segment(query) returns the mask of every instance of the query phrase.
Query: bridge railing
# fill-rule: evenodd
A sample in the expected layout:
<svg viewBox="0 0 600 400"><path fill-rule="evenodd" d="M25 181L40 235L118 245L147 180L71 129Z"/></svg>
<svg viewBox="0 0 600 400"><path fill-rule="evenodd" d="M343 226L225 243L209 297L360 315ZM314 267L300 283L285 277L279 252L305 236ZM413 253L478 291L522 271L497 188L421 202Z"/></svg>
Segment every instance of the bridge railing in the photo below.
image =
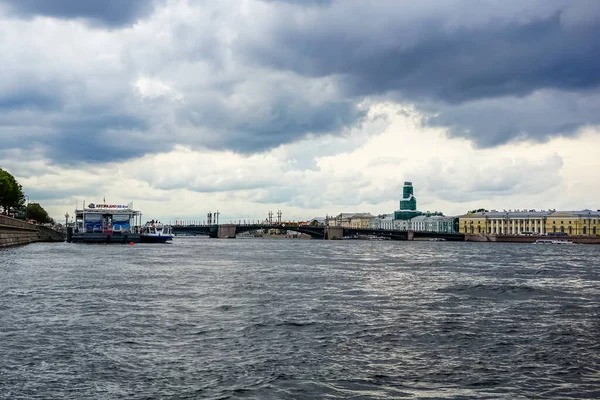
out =
<svg viewBox="0 0 600 400"><path fill-rule="evenodd" d="M313 228L323 228L327 226L325 224L309 225L293 222L288 222L280 224L244 222L240 223L230 224L239 227L256 227L256 229L274 229L297 228L304 228L308 229ZM342 228L347 229L378 231L401 232L408 232L408 229L398 229L394 227L386 226L372 226L366 227L357 225L353 226L341 225ZM448 230L441 230L411 229L409 230L415 233L425 233L448 234L454 234L458 235L461 233L452 229ZM171 224L175 227L192 228L206 228L214 226L218 224ZM230 225L222 223L218 225Z"/></svg>

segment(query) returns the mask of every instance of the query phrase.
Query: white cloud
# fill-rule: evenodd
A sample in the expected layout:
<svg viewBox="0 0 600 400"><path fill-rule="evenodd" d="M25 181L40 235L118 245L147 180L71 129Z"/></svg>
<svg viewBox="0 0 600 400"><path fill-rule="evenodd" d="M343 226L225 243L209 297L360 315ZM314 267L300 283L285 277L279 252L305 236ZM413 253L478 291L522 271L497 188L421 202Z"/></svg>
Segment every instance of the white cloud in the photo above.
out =
<svg viewBox="0 0 600 400"><path fill-rule="evenodd" d="M387 86L393 76L377 76L380 64L368 62L378 45L392 52L420 45L431 27L427 22L440 21L434 28L449 32L484 29L488 24L519 26L550 17L569 2L556 2L548 9L543 1L491 4L466 12L454 2L398 8L398 1L379 2L378 7L338 2L331 7L306 8L269 2L223 0L218 2L170 0L149 17L121 30L90 27L85 21L36 17L26 20L9 17L0 9L0 103L0 163L18 177L33 201L41 201L57 220L78 201L97 201L105 196L115 202L133 201L152 219L202 219L207 211L221 210L224 220L264 217L269 210L282 209L285 218L299 219L345 211L390 212L397 208L403 181L413 181L421 209L457 214L473 208L598 208L594 201L600 192L594 183L600 132L590 126L571 138L547 137L556 121L569 128L594 119L593 109L599 98L595 90L527 89L527 95L508 93L449 105L451 114L440 105L437 110L445 127L455 122L501 135L493 144L506 141L499 122L539 132L545 143L515 142L480 150L467 138L449 137L447 128L429 128L421 123L427 118L414 105L385 102L386 92L369 99L342 82L363 66L368 76ZM583 6L573 6L560 15L566 27L590 22ZM316 39L313 49L310 41L294 41L294 35ZM96 153L98 159L91 160L85 150ZM492 65L503 72L511 72L502 66ZM265 61L272 50L275 59ZM407 22L399 25L396 16Z"/></svg>
<svg viewBox="0 0 600 400"><path fill-rule="evenodd" d="M448 214L460 214L469 209L482 207L499 209L546 208L598 208L594 201L600 191L594 180L594 171L600 169L600 159L594 156L600 145L600 132L589 129L574 138L558 138L543 144L513 143L494 149L478 149L467 140L447 137L443 129L431 129L419 125L420 117L413 109L388 103L372 103L369 108L369 117L361 130L356 130L341 137L321 137L282 146L267 152L251 155L243 155L225 151L197 150L179 146L172 150L119 163L81 166L74 168L36 161L34 169L29 161L13 164L13 170L27 191L43 194L61 194L65 196L41 200L55 218L71 211L76 201L97 201L104 196L114 202L123 203L133 200L149 218L202 220L208 211L221 210L222 220L264 218L269 210L282 210L286 219L306 219L316 215L335 214L343 211L381 213L397 210L403 182L413 181L420 210L442 210ZM315 169L294 163L295 154L309 150L312 145ZM318 150L323 143L329 150L320 156Z"/></svg>

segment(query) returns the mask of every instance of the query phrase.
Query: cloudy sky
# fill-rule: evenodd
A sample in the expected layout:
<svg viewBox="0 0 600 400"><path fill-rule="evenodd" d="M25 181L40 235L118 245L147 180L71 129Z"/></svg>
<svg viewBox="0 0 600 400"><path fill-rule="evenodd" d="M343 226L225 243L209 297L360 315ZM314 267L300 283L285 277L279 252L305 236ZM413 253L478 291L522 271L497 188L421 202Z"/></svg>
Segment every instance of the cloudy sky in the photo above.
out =
<svg viewBox="0 0 600 400"><path fill-rule="evenodd" d="M148 218L202 220L208 211L221 210L221 220L264 218L269 210L282 210L284 219L304 219L342 212L385 213L397 209L403 181L413 181L420 210L440 210L452 216L479 207L500 209L600 209L600 156L600 0L531 0L344 1L332 0L104 0L0 0L0 166L15 175L32 201L39 202L59 221L78 201L121 203L132 201Z"/></svg>

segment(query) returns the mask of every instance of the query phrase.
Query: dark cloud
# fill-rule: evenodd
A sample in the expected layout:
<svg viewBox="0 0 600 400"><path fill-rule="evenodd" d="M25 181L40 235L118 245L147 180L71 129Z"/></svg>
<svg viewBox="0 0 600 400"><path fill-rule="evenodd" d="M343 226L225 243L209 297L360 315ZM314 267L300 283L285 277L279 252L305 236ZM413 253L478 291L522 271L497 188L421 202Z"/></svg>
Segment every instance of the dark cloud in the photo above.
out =
<svg viewBox="0 0 600 400"><path fill-rule="evenodd" d="M4 113L25 109L46 110L57 110L61 108L63 104L61 98L48 93L43 93L33 90L24 89L23 91L10 93L4 93L0 92L0 111ZM0 117L0 126L2 123Z"/></svg>
<svg viewBox="0 0 600 400"><path fill-rule="evenodd" d="M221 150L228 149L243 153L258 152L294 141L308 134L318 135L333 132L338 132L347 126L354 124L365 116L365 112L360 110L353 102L345 101L310 104L307 99L300 96L294 97L276 95L263 102L258 102L256 107L261 111L253 109L246 111L232 109L223 104L207 104L203 107L188 107L183 109L179 116L181 123L204 130L209 128L210 134L203 136L199 143L209 148Z"/></svg>
<svg viewBox="0 0 600 400"><path fill-rule="evenodd" d="M563 91L571 99L573 94L597 91L600 81L600 18L585 18L586 14L600 16L600 2L564 2L530 3L528 7L514 1L506 1L500 8L489 3L458 1L439 1L437 10L429 4L378 2L368 7L358 2L338 2L320 12L303 13L302 18L282 13L257 35L245 37L239 41L239 51L255 62L313 77L340 76L346 96L386 96L416 104L434 117L429 122L453 127L454 133L465 132L480 145L495 145L519 136L538 137L558 133L569 133L588 123L600 124L600 115L581 105L583 109L567 108L554 113L548 108L549 114L527 113L536 104L525 104L524 109L517 109L521 99L543 90L555 90L554 96L560 98ZM498 104L494 107L478 107L476 102L502 98L509 107ZM494 120L505 120L500 129L493 127ZM477 117L477 108L485 108L483 115Z"/></svg>
<svg viewBox="0 0 600 400"><path fill-rule="evenodd" d="M453 136L472 138L481 147L490 147L502 144L511 139L521 139L536 138L542 141L556 135L568 135L573 134L582 126L600 124L600 116L597 111L600 107L600 94L585 92L564 92L553 90L543 90L526 97L503 97L467 102L453 106L439 105L432 107L431 117L426 120L428 124L449 128L449 133Z"/></svg>
<svg viewBox="0 0 600 400"><path fill-rule="evenodd" d="M77 0L0 0L0 4L4 4L8 5L10 11L20 16L31 17L38 15L48 16L65 19L69 19L84 18L103 25L116 27L134 23L135 21L148 15L152 12L154 5L154 0L103 0L99 1Z"/></svg>
<svg viewBox="0 0 600 400"><path fill-rule="evenodd" d="M13 150L21 149L30 152L36 151L60 164L71 164L121 161L147 153L156 151L159 146L150 138L144 141L144 133L148 128L147 122L132 115L121 115L115 112L108 114L83 114L68 118L51 117L45 120L22 122L22 126L16 128L9 125L3 126L0 118L0 140L4 149ZM171 147L165 142L159 143L166 151ZM20 116L25 119L25 114Z"/></svg>
<svg viewBox="0 0 600 400"><path fill-rule="evenodd" d="M299 6L304 6L304 7L313 5L316 6L327 6L332 4L335 0L262 0L263 2L268 3L285 3L294 5Z"/></svg>
<svg viewBox="0 0 600 400"><path fill-rule="evenodd" d="M48 156L60 163L69 164L76 164L80 162L94 163L101 162L121 161L150 152L155 151L155 145L152 140L143 140L144 132L149 128L145 121L134 116L114 114L84 115L77 118L58 122L54 125L55 133L39 141L47 150Z"/></svg>
<svg viewBox="0 0 600 400"><path fill-rule="evenodd" d="M261 3L248 2L247 16L240 17L227 3L194 1L170 11L164 26L144 26L138 30L104 32L65 24L51 27L33 22L30 37L19 34L21 21L6 19L4 41L0 38L0 47L8 54L0 82L0 137L5 148L42 148L54 162L104 162L169 150L174 144L247 153L259 152L308 137L343 132L364 122L365 112L357 105L367 98L392 100L415 105L425 116L424 123L448 128L451 135L471 138L479 146L494 146L517 138L545 139L553 135L575 133L581 126L600 124L600 94L600 2L580 0L479 2L463 0L441 0L434 2L403 2L384 0L374 2L273 0ZM130 24L152 12L155 1L0 0L21 16L49 15L61 18L83 18L114 27ZM74 46L62 46L74 31L86 38L73 37ZM52 35L52 41L44 42L44 34Z"/></svg>

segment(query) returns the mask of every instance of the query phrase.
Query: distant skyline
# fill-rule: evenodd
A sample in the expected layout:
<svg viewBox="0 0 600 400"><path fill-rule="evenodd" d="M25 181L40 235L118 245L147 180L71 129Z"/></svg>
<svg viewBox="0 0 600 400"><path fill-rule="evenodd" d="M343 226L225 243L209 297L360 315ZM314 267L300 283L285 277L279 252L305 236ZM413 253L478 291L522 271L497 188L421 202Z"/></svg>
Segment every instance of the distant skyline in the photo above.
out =
<svg viewBox="0 0 600 400"><path fill-rule="evenodd" d="M151 0L92 2L73 0L0 0L0 166L16 176L31 201L41 203L58 222L80 202L134 203L150 220L204 220L207 212L220 210L222 221L265 218L268 211L282 210L284 221L349 212L390 213L398 209L404 181L413 181L419 210L458 215L472 209L599 209L600 129L600 2L593 0L470 1L464 0L359 2L328 0Z"/></svg>

